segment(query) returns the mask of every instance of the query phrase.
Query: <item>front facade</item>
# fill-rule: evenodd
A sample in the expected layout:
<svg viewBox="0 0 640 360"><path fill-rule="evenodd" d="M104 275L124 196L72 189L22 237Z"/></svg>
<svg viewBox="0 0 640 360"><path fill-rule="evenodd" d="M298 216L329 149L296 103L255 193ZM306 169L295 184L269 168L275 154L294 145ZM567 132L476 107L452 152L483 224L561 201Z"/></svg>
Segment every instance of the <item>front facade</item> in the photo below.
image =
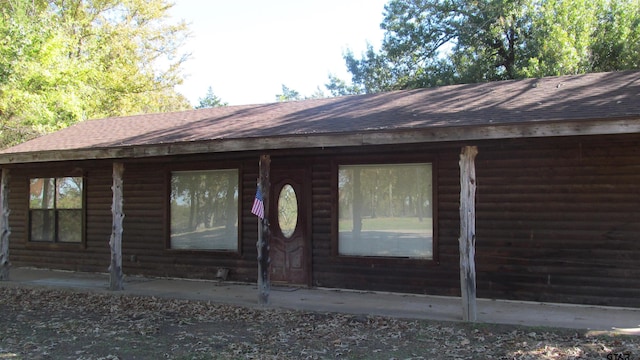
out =
<svg viewBox="0 0 640 360"><path fill-rule="evenodd" d="M525 120L512 121L496 107L483 112L474 107L460 110L459 117L410 107L418 94L438 108L455 99L469 105L479 92L488 98L486 85L440 88L436 94L427 90L314 102L304 102L192 112L206 115L194 120L182 119L182 113L151 116L158 123L171 116L177 121L172 126L140 130L140 135L114 129L116 139L95 138L91 144L74 144L69 140L107 126L101 120L0 153L7 188L10 260L13 266L31 266L87 272L106 272L110 262L109 240L112 233L113 163L123 164L123 205L122 262L124 274L213 279L225 268L231 281L256 282L258 218L252 214L261 155L270 155L268 214L270 225L271 282L296 285L460 296L460 153L462 146L477 146L476 242L475 257L478 297L639 307L640 303L640 138L640 73L625 73L549 79L554 84L598 83L615 78L622 85L595 100L583 94L569 102L583 103L583 110L567 111L567 119L555 117L570 100L540 112L548 118L526 119L533 114L515 108L508 114ZM199 139L196 132L175 131L176 124L188 121L191 130L219 121L223 131L237 125L239 130L214 139ZM273 117L264 124L252 125L253 111ZM246 127L225 120L234 109ZM629 105L608 111L597 106L612 103ZM344 105L368 102L369 112ZM504 87L523 86L518 81L495 85ZM432 117L417 126L412 120ZM379 126L402 122L402 127ZM318 126L331 123L325 132ZM591 113L591 119L575 113Z"/></svg>

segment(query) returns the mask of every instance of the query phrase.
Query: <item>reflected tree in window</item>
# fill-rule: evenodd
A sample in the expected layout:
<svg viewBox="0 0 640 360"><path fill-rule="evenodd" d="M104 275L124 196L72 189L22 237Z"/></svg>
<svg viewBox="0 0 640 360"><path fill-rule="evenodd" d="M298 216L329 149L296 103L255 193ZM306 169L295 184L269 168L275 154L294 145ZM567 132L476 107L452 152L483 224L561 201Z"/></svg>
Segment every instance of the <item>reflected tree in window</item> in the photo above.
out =
<svg viewBox="0 0 640 360"><path fill-rule="evenodd" d="M210 171L196 171L176 172L172 173L171 182L171 247L177 249L203 249L236 250L238 233L237 226L238 202L238 170L212 170Z"/></svg>
<svg viewBox="0 0 640 360"><path fill-rule="evenodd" d="M339 251L341 255L432 258L432 174L431 164L421 163L415 164L364 165L352 165L340 166L338 175L339 201Z"/></svg>
<svg viewBox="0 0 640 360"><path fill-rule="evenodd" d="M62 177L60 178L36 178L30 179L30 195L29 199L30 217L30 241L59 242L68 242L77 243L82 241L83 218L83 177Z"/></svg>

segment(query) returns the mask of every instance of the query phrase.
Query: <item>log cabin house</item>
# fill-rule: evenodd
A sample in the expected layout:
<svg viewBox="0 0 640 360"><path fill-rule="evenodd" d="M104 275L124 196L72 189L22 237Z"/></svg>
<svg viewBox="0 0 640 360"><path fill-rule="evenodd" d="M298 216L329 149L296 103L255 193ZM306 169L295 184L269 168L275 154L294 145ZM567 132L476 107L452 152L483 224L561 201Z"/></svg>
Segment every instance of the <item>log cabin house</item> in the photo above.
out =
<svg viewBox="0 0 640 360"><path fill-rule="evenodd" d="M460 296L461 177L460 155L465 146L475 148L475 282L477 297L640 307L640 72L615 72L462 85L282 103L226 107L86 121L1 151L3 216L4 268L26 266L86 272L105 272L114 260L110 241L121 240L121 271L131 275L215 279L224 268L230 281L256 282L258 218L252 214L261 155L270 156L267 218L270 223L270 276L273 283L307 286ZM121 198L120 207L115 200L116 188Z"/></svg>

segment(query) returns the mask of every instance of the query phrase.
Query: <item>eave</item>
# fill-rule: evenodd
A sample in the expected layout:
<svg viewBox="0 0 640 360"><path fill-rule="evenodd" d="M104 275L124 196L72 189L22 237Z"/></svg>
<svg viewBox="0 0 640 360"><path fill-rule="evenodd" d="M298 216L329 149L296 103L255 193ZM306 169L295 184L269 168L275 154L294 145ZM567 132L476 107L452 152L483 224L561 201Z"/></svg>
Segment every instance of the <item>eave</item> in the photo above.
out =
<svg viewBox="0 0 640 360"><path fill-rule="evenodd" d="M537 121L522 123L510 123L458 126L442 126L427 128L400 130L376 130L348 133L297 134L273 137L262 137L219 139L204 141L155 144L131 146L115 146L100 148L85 148L4 154L0 156L0 165L65 161L111 159L135 159L164 156L247 151L262 151L286 149L321 148L420 143L428 143L458 141L472 141L523 138L625 134L640 133L640 116L633 116L624 118L592 120L552 121Z"/></svg>

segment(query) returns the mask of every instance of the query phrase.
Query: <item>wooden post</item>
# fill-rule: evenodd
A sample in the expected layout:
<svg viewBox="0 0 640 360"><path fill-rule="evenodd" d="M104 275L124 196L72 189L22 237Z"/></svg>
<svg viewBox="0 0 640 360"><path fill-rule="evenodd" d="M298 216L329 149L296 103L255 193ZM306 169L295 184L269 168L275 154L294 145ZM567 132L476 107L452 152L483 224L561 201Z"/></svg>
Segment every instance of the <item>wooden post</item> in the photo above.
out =
<svg viewBox="0 0 640 360"><path fill-rule="evenodd" d="M123 221L124 216L123 209L123 175L124 167L122 163L113 163L113 182L112 191L113 195L112 210L112 233L110 238L111 258L111 263L109 268L110 272L110 290L123 290L122 249L122 243Z"/></svg>
<svg viewBox="0 0 640 360"><path fill-rule="evenodd" d="M11 232L9 225L9 216L10 210L8 205L9 191L9 169L2 169L2 173L0 183L0 202L1 206L0 223L0 281L4 281L9 280L9 273L11 264L9 260L9 236Z"/></svg>
<svg viewBox="0 0 640 360"><path fill-rule="evenodd" d="M461 151L459 164L460 168L460 180L461 184L460 201L460 236L459 240L460 256L460 269L461 289L463 313L463 320L473 322L477 320L476 295L475 252L475 205L476 179L474 159L478 152L477 147L473 146L464 146Z"/></svg>
<svg viewBox="0 0 640 360"><path fill-rule="evenodd" d="M261 190L264 207L264 218L258 218L258 240L257 244L258 258L258 276L259 304L265 305L269 303L270 286L269 265L270 265L269 250L270 236L268 216L269 212L269 198L270 182L269 178L270 168L270 155L262 155L260 158L259 168L260 170L258 182L258 188Z"/></svg>

